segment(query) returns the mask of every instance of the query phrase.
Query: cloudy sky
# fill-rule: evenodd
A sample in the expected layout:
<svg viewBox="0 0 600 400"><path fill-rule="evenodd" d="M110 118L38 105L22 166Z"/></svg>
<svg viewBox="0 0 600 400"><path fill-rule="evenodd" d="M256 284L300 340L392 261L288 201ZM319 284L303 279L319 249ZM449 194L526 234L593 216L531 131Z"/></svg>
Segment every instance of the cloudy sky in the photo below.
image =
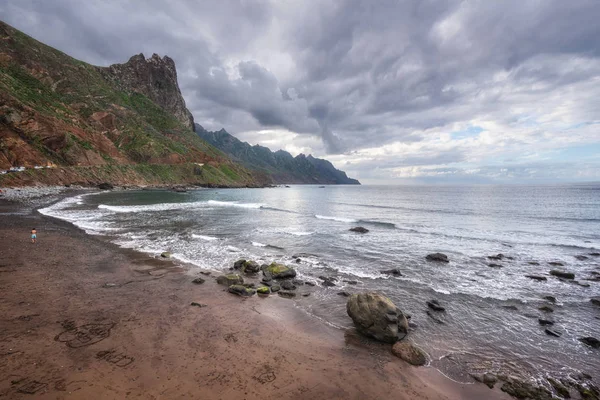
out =
<svg viewBox="0 0 600 400"><path fill-rule="evenodd" d="M124 61L137 53L168 55L176 61L181 89L195 120L209 130L224 128L242 140L297 154L303 152L327 158L354 177L370 183L540 182L600 180L600 3L596 0L473 0L469 1L417 0L221 0L217 1L109 0L8 0L0 3L0 18L36 38L82 60L101 66Z"/></svg>

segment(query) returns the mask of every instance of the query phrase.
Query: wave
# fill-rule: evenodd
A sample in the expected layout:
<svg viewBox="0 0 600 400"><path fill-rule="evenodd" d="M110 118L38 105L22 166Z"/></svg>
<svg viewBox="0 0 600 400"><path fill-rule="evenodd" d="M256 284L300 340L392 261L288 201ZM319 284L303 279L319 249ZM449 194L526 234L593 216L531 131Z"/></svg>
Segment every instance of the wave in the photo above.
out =
<svg viewBox="0 0 600 400"><path fill-rule="evenodd" d="M203 202L190 202L188 203L163 203L148 205L122 206L114 206L102 204L98 205L98 209L103 209L119 213L144 212L164 211L173 210L193 208L198 208L207 203Z"/></svg>
<svg viewBox="0 0 600 400"><path fill-rule="evenodd" d="M316 215L314 216L318 219L327 220L332 220L340 222L353 223L359 222L357 221L359 220L348 218L336 217L328 216Z"/></svg>
<svg viewBox="0 0 600 400"><path fill-rule="evenodd" d="M258 242L252 242L252 245L256 247L266 247L269 245L265 244Z"/></svg>
<svg viewBox="0 0 600 400"><path fill-rule="evenodd" d="M236 207L254 209L259 209L265 206L263 205L265 204L257 203L241 203L229 201L224 201L210 200L206 203L214 206L229 207Z"/></svg>
<svg viewBox="0 0 600 400"><path fill-rule="evenodd" d="M395 228L396 226L393 222L382 221L363 219L358 219L339 217L328 216L318 215L314 215L318 219L327 220L331 220L340 222L351 223L360 223L370 225L377 225L391 228Z"/></svg>
<svg viewBox="0 0 600 400"><path fill-rule="evenodd" d="M196 234L191 234L192 238L196 239L200 239L208 241L214 241L219 240L219 238L211 236L202 235Z"/></svg>
<svg viewBox="0 0 600 400"><path fill-rule="evenodd" d="M274 207L268 206L262 206L259 208L266 210L283 212L295 214L298 214L298 212L290 210L282 209Z"/></svg>

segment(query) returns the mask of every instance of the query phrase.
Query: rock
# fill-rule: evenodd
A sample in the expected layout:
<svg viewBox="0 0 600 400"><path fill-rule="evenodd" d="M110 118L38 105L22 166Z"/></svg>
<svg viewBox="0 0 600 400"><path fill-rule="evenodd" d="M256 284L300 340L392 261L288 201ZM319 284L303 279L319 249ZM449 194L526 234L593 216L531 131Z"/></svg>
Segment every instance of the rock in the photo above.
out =
<svg viewBox="0 0 600 400"><path fill-rule="evenodd" d="M304 285L304 281L298 280L292 280L292 283L297 286L301 286Z"/></svg>
<svg viewBox="0 0 600 400"><path fill-rule="evenodd" d="M529 265L539 266L540 265L539 262L533 261L528 262Z"/></svg>
<svg viewBox="0 0 600 400"><path fill-rule="evenodd" d="M256 290L251 288L248 288L242 285L230 285L228 289L229 292L238 295L246 297L249 297L255 294L256 294Z"/></svg>
<svg viewBox="0 0 600 400"><path fill-rule="evenodd" d="M307 297L311 295L311 293L304 293L303 292L302 297Z"/></svg>
<svg viewBox="0 0 600 400"><path fill-rule="evenodd" d="M502 385L501 390L506 393L518 399L543 400L552 400L552 394L546 389L542 387L538 387L526 382L515 379L510 378Z"/></svg>
<svg viewBox="0 0 600 400"><path fill-rule="evenodd" d="M593 305L600 306L600 297L592 297L590 300L590 301Z"/></svg>
<svg viewBox="0 0 600 400"><path fill-rule="evenodd" d="M287 298L292 298L296 297L296 293L291 291L279 291L277 292L280 297Z"/></svg>
<svg viewBox="0 0 600 400"><path fill-rule="evenodd" d="M561 262L549 262L548 264L552 266L563 266L565 265Z"/></svg>
<svg viewBox="0 0 600 400"><path fill-rule="evenodd" d="M257 293L263 295L267 295L271 292L270 291L269 287L263 286L256 289L256 291Z"/></svg>
<svg viewBox="0 0 600 400"><path fill-rule="evenodd" d="M111 184L106 182L102 183L101 182L98 186L97 184L97 188L101 190L113 190L114 188L115 187Z"/></svg>
<svg viewBox="0 0 600 400"><path fill-rule="evenodd" d="M410 364L414 366L421 366L427 364L427 356L425 352L411 342L403 341L397 341L392 347L392 353L396 356Z"/></svg>
<svg viewBox="0 0 600 400"><path fill-rule="evenodd" d="M491 256L486 257L491 260L501 260L505 257L504 255L500 253L500 254L495 255Z"/></svg>
<svg viewBox="0 0 600 400"><path fill-rule="evenodd" d="M296 287L292 282L288 281L283 281L281 284L281 288L285 290L295 290L296 288Z"/></svg>
<svg viewBox="0 0 600 400"><path fill-rule="evenodd" d="M487 267L496 268L502 268L503 266L499 264L491 263L487 265L489 266Z"/></svg>
<svg viewBox="0 0 600 400"><path fill-rule="evenodd" d="M192 302L191 305L192 306L201 307L199 308L207 307L207 305L205 304L200 303L196 302Z"/></svg>
<svg viewBox="0 0 600 400"><path fill-rule="evenodd" d="M169 258L171 257L171 253L169 252L163 252L162 254L161 252L161 257L164 258Z"/></svg>
<svg viewBox="0 0 600 400"><path fill-rule="evenodd" d="M315 283L310 281L306 281L305 284L309 286L313 286L313 287L317 285Z"/></svg>
<svg viewBox="0 0 600 400"><path fill-rule="evenodd" d="M426 313L433 321L439 324L444 324L444 321L442 320L435 314L432 311L428 310L427 309Z"/></svg>
<svg viewBox="0 0 600 400"><path fill-rule="evenodd" d="M329 277L321 275L321 276L317 277L322 280L327 280L335 282L337 281L337 278L333 277Z"/></svg>
<svg viewBox="0 0 600 400"><path fill-rule="evenodd" d="M201 271L200 273L204 275L209 276L211 275L211 272L209 271Z"/></svg>
<svg viewBox="0 0 600 400"><path fill-rule="evenodd" d="M578 260L583 261L588 259L588 257L583 255L577 255L574 257Z"/></svg>
<svg viewBox="0 0 600 400"><path fill-rule="evenodd" d="M493 389L494 385L497 383L498 379L496 376L490 373L485 373L483 374L471 374L471 378L472 377L477 381L485 384L491 389Z"/></svg>
<svg viewBox="0 0 600 400"><path fill-rule="evenodd" d="M550 326L554 324L554 321L542 318L538 318L538 321L540 325L545 326Z"/></svg>
<svg viewBox="0 0 600 400"><path fill-rule="evenodd" d="M359 332L365 335L376 339L383 342L394 343L399 339L403 338L408 332L408 322L403 313L390 299L380 294L372 292L351 295L347 303L347 312Z"/></svg>
<svg viewBox="0 0 600 400"><path fill-rule="evenodd" d="M322 285L325 287L333 287L337 285L333 282L337 279L330 277L320 276L319 279L323 280Z"/></svg>
<svg viewBox="0 0 600 400"><path fill-rule="evenodd" d="M547 305L544 305L540 307L537 309L544 312L554 312L554 310L551 306Z"/></svg>
<svg viewBox="0 0 600 400"><path fill-rule="evenodd" d="M547 279L546 277L537 275L525 275L525 277L538 281L546 281Z"/></svg>
<svg viewBox="0 0 600 400"><path fill-rule="evenodd" d="M431 300L426 303L429 308L435 311L441 312L445 311L445 308L439 304L440 303L436 300Z"/></svg>
<svg viewBox="0 0 600 400"><path fill-rule="evenodd" d="M279 284L273 284L270 289L272 293L275 293L281 290L281 288Z"/></svg>
<svg viewBox="0 0 600 400"><path fill-rule="evenodd" d="M258 273L260 270L260 266L254 261L242 259L238 260L234 264L233 268L236 270L240 270L241 272L250 274L254 273Z"/></svg>
<svg viewBox="0 0 600 400"><path fill-rule="evenodd" d="M369 231L369 230L363 227L357 226L359 227L354 227L348 230L350 231L358 233L363 233L361 234L368 233Z"/></svg>
<svg viewBox="0 0 600 400"><path fill-rule="evenodd" d="M581 342L593 348L598 349L600 348L600 340L596 339L598 338L593 337L589 336L591 337L584 337L577 339Z"/></svg>
<svg viewBox="0 0 600 400"><path fill-rule="evenodd" d="M547 378L548 381L559 395L564 398L569 398L571 397L568 389L561 383L551 378Z"/></svg>
<svg viewBox="0 0 600 400"><path fill-rule="evenodd" d="M591 256L597 257L600 256L600 252L592 252L588 254Z"/></svg>
<svg viewBox="0 0 600 400"><path fill-rule="evenodd" d="M572 283L582 287L590 287L590 284L586 283L573 280L572 282L571 280Z"/></svg>
<svg viewBox="0 0 600 400"><path fill-rule="evenodd" d="M556 270L552 270L548 273L550 273L550 275L565 279L567 279L571 280L575 278L575 274L571 272L568 272Z"/></svg>
<svg viewBox="0 0 600 400"><path fill-rule="evenodd" d="M192 283L197 284L201 284L205 283L205 280L203 278L197 277L199 278L195 278L192 282Z"/></svg>
<svg viewBox="0 0 600 400"><path fill-rule="evenodd" d="M396 276L403 276L403 275L399 269L397 268L394 269L384 270L379 271L383 274L391 275Z"/></svg>
<svg viewBox="0 0 600 400"><path fill-rule="evenodd" d="M346 280L342 281L344 282L351 285L357 285L359 282L355 280Z"/></svg>
<svg viewBox="0 0 600 400"><path fill-rule="evenodd" d="M242 285L244 282L243 278L240 275L236 274L228 274L226 275L222 275L216 278L218 284L227 286L236 285Z"/></svg>
<svg viewBox="0 0 600 400"><path fill-rule="evenodd" d="M276 263L272 263L267 266L263 265L261 268L265 277L270 276L274 279L279 279L277 280L296 278L296 272L293 268L285 266L286 265Z"/></svg>
<svg viewBox="0 0 600 400"><path fill-rule="evenodd" d="M505 305L501 306L502 308L513 311L518 311L518 307L517 307L514 305Z"/></svg>
<svg viewBox="0 0 600 400"><path fill-rule="evenodd" d="M345 291L341 291L336 294L344 297L348 297L352 295L349 292Z"/></svg>
<svg viewBox="0 0 600 400"><path fill-rule="evenodd" d="M244 283L243 286L247 287L245 288L250 288L254 289L255 287L255 283Z"/></svg>
<svg viewBox="0 0 600 400"><path fill-rule="evenodd" d="M553 296L545 296L542 298L553 303L556 303L557 299Z"/></svg>
<svg viewBox="0 0 600 400"><path fill-rule="evenodd" d="M562 333L552 329L548 328L546 328L545 331L545 333L551 336L558 337L559 337L563 334Z"/></svg>
<svg viewBox="0 0 600 400"><path fill-rule="evenodd" d="M448 263L449 261L448 256L442 253L433 253L426 256L426 260L434 262L441 262Z"/></svg>

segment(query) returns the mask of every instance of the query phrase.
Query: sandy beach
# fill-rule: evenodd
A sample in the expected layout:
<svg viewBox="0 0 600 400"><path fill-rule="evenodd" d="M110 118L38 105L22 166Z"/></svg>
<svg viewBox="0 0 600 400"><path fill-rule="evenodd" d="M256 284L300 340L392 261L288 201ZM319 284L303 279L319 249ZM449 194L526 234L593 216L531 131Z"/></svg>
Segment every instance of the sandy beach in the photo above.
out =
<svg viewBox="0 0 600 400"><path fill-rule="evenodd" d="M209 277L203 285L195 285L182 267L168 260L158 260L123 249L14 203L2 202L0 231L0 323L2 327L0 339L0 398L15 399L115 399L132 398L155 399L310 399L493 399L510 398L506 394L479 384L465 385L454 383L432 368L414 368L392 355L388 346L361 337L354 330L340 331L294 307L293 301L276 297L243 299L226 292ZM38 243L31 245L28 233L34 225L38 230ZM204 307L192 306L192 302L201 303Z"/></svg>

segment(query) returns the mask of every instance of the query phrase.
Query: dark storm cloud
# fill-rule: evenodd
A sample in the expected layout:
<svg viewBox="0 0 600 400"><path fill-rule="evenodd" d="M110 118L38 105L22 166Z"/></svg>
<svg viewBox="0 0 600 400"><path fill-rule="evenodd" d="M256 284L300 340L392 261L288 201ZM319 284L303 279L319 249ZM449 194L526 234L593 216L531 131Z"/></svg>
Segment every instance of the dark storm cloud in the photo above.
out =
<svg viewBox="0 0 600 400"><path fill-rule="evenodd" d="M483 121L504 136L513 151L518 151L515 143L522 139L522 148L535 146L535 140L572 142L564 135L552 136L569 125L600 120L600 9L597 0L544 0L465 1L453 0L338 0L293 2L271 1L138 1L17 0L0 5L3 20L70 54L96 64L123 62L136 53L170 55L177 63L181 89L197 121L211 129L224 127L235 133L282 128L298 134L318 136L322 142L320 150L332 154L345 153L352 157L353 151L384 146L394 143L426 143L414 149L433 148L426 156L403 154L396 158L395 166L447 163L473 159L472 147L441 146L436 153L432 135ZM491 138L480 141L495 153L498 140ZM395 161L372 158L363 165L372 169L376 160L387 165Z"/></svg>

